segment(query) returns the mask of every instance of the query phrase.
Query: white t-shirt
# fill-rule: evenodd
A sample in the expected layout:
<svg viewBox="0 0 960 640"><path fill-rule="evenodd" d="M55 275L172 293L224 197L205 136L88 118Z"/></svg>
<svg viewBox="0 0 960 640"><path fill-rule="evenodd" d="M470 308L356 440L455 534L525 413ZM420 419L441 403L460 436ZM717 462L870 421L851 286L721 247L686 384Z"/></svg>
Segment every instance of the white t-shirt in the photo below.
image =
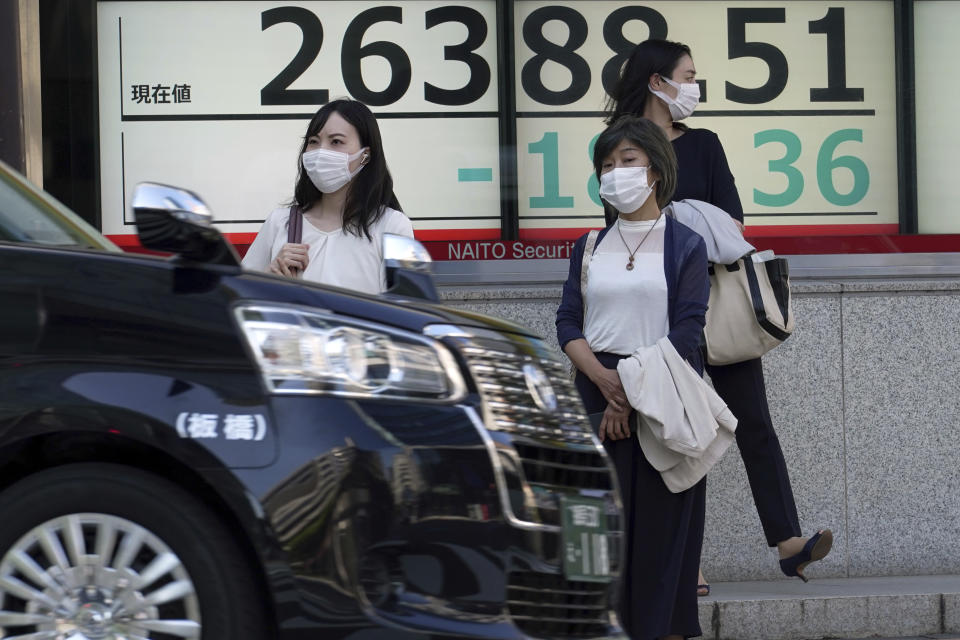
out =
<svg viewBox="0 0 960 640"><path fill-rule="evenodd" d="M592 351L629 355L638 348L653 345L669 331L667 286L663 261L665 220L662 216L654 227L654 221L619 221L621 237L616 225L607 232L596 248L588 267L587 289L584 293L586 305L584 324L584 335ZM649 230L649 234L634 255L634 269L626 270L631 249L635 249Z"/></svg>
<svg viewBox="0 0 960 640"><path fill-rule="evenodd" d="M384 291L386 286L382 252L382 240L385 232L413 238L412 224L406 214L385 206L382 216L370 226L371 241L364 235L358 236L340 229L327 232L317 230L304 215L302 227L302 243L309 245L307 266L301 276L304 280L375 294ZM287 242L288 233L287 229L290 207L274 209L268 216L242 261L243 268L269 272L269 265Z"/></svg>

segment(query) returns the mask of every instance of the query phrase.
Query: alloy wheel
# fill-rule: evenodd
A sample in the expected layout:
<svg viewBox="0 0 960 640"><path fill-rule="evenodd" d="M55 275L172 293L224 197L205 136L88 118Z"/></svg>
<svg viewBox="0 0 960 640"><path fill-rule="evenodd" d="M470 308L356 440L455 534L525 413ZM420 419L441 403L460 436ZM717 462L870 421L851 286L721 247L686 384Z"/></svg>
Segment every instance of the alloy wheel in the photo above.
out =
<svg viewBox="0 0 960 640"><path fill-rule="evenodd" d="M201 635L200 607L194 584L179 557L158 537L135 522L112 515L96 513L77 513L51 519L29 530L8 549L0 562L0 636L6 640L145 640L199 639Z"/></svg>

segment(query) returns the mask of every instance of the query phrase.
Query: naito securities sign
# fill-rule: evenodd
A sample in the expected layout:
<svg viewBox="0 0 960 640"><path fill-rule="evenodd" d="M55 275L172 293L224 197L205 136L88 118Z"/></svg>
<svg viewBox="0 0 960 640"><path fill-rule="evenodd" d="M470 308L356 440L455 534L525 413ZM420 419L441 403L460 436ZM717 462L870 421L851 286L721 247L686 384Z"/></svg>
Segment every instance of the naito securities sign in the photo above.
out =
<svg viewBox="0 0 960 640"><path fill-rule="evenodd" d="M490 260L569 259L575 242L570 240L504 241L494 241L477 240L473 241L423 241L434 260L445 261Z"/></svg>

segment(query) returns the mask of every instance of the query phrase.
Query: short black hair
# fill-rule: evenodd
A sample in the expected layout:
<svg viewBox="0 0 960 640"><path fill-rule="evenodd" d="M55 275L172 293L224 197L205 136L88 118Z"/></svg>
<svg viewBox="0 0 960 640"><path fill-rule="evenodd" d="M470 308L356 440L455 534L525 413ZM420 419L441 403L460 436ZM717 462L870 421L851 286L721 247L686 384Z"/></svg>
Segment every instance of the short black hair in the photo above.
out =
<svg viewBox="0 0 960 640"><path fill-rule="evenodd" d="M670 78L674 72L681 58L686 55L692 55L689 47L682 43L658 39L650 39L636 45L622 70L619 78L609 95L606 107L606 123L610 124L626 114L643 115L646 104L652 95L649 90L649 77L658 73L661 77Z"/></svg>
<svg viewBox="0 0 960 640"><path fill-rule="evenodd" d="M656 191L658 205L661 209L669 203L676 189L677 181L677 162L672 144L661 127L648 119L635 116L627 115L620 118L606 128L599 136L594 147L593 162L597 178L600 178L603 162L623 140L628 140L635 144L645 152L650 162L650 169L659 175Z"/></svg>
<svg viewBox="0 0 960 640"><path fill-rule="evenodd" d="M343 222L343 229L358 236L364 235L371 241L370 226L382 216L384 207L402 210L393 189L393 180L386 163L379 126L374 115L367 106L360 102L347 98L332 101L322 106L315 114L308 125L297 159L297 176L293 201L303 211L322 199L322 194L311 181L302 164L302 155L306 150L309 139L323 128L331 114L336 112L357 130L362 147L369 148L369 160L352 181L346 198Z"/></svg>

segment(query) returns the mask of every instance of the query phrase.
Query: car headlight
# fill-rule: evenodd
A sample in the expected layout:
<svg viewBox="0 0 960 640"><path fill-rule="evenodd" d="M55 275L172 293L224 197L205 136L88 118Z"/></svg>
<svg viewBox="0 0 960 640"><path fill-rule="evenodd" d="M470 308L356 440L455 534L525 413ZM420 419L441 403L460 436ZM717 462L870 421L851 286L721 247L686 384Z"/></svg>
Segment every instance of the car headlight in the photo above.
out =
<svg viewBox="0 0 960 640"><path fill-rule="evenodd" d="M236 318L269 392L290 394L325 394L345 396L454 401L465 395L465 385L458 366L451 353L440 343L424 336L300 308L262 305L242 305L235 308Z"/></svg>

